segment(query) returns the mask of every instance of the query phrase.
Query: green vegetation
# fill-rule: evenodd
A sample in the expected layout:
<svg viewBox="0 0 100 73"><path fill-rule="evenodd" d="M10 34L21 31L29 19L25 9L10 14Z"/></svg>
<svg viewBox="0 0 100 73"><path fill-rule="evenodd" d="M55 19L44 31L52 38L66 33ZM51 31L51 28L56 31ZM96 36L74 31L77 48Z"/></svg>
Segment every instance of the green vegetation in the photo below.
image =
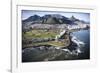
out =
<svg viewBox="0 0 100 73"><path fill-rule="evenodd" d="M45 38L56 38L54 37L58 34L57 31L49 30L33 30L26 32L22 34L24 38L28 39L37 38L42 38L40 39Z"/></svg>
<svg viewBox="0 0 100 73"><path fill-rule="evenodd" d="M66 41L64 40L62 41L54 41L42 42L33 43L25 45L23 45L23 49L25 47L29 47L41 45L51 45L57 47L62 47L66 46Z"/></svg>
<svg viewBox="0 0 100 73"><path fill-rule="evenodd" d="M35 30L37 29L32 29L32 30L25 32L22 33L23 37L23 42L26 42L23 44L23 48L35 46L44 45L49 45L57 47L64 47L69 45L70 43L71 42L66 42L70 39L68 38L67 40L64 38L60 40L56 41L57 40L53 40L41 41L37 42L39 41L35 42L33 42L35 41L31 39L39 39L37 38L41 39L48 38L54 39L56 35L58 35L60 31L61 30L47 30L45 29L46 30L42 29ZM65 36L70 37L68 35Z"/></svg>

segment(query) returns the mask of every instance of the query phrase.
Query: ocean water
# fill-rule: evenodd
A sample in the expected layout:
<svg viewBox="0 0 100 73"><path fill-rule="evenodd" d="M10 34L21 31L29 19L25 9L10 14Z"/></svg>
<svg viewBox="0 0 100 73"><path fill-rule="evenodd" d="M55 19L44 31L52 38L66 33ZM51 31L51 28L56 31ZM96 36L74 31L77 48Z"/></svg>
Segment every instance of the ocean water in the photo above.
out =
<svg viewBox="0 0 100 73"><path fill-rule="evenodd" d="M89 59L90 57L90 30L82 30L75 32L71 33L71 35L76 36L74 37L78 37L76 38L85 43L85 45L79 49L83 52L79 55L79 59Z"/></svg>

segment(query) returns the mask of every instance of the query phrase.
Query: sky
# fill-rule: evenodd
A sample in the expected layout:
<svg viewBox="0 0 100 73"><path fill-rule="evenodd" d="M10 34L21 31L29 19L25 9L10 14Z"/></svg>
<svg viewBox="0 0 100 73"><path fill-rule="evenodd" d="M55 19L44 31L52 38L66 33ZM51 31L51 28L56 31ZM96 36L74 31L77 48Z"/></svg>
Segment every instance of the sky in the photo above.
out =
<svg viewBox="0 0 100 73"><path fill-rule="evenodd" d="M74 12L57 12L51 11L53 12L49 11L41 11L27 10L22 10L22 16L21 14L22 20L26 19L31 16L36 15L43 16L47 14L59 14L69 18L72 16L73 16L78 19L83 20L87 22L90 22L90 13L86 13Z"/></svg>

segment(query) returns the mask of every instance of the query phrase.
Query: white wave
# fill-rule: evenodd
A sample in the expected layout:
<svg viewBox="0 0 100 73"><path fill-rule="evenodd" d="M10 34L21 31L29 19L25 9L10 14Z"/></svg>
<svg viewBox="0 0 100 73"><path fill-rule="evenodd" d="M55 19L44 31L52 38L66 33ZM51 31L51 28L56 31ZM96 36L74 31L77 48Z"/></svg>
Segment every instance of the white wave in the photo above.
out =
<svg viewBox="0 0 100 73"><path fill-rule="evenodd" d="M79 40L74 36L73 36L71 40L72 40L72 42L76 43L78 46L85 45L85 43Z"/></svg>
<svg viewBox="0 0 100 73"><path fill-rule="evenodd" d="M77 50L77 53L82 53L80 49L80 48L75 49Z"/></svg>

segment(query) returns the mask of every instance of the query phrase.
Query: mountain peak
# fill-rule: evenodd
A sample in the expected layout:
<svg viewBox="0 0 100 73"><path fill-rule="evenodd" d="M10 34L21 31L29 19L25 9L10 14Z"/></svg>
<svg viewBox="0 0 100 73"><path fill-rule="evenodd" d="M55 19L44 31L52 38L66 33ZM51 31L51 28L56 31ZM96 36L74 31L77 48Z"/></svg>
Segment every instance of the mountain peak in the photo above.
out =
<svg viewBox="0 0 100 73"><path fill-rule="evenodd" d="M39 15L34 15L32 16L31 16L28 18L22 21L27 22L34 21L41 18L40 17Z"/></svg>
<svg viewBox="0 0 100 73"><path fill-rule="evenodd" d="M73 20L77 19L72 15L70 19Z"/></svg>
<svg viewBox="0 0 100 73"><path fill-rule="evenodd" d="M76 24L76 22L82 22L82 21L78 19L73 15L69 18L66 17L62 15L58 14L47 14L41 17L40 16L35 14L36 15L31 16L25 20L24 19L23 24L27 24L27 22L31 22L33 24L37 23L46 24Z"/></svg>

